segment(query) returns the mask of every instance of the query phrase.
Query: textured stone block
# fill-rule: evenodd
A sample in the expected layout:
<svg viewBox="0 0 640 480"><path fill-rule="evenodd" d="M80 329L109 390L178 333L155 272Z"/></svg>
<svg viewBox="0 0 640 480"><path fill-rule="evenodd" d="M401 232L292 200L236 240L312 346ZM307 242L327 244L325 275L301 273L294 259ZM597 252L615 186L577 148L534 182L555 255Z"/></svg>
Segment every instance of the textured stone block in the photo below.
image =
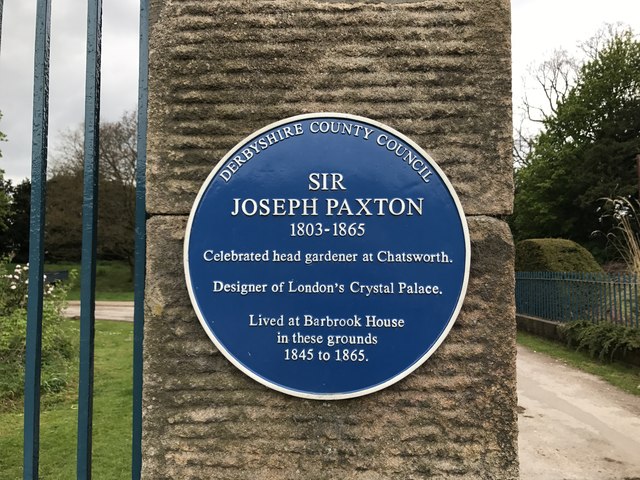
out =
<svg viewBox="0 0 640 480"><path fill-rule="evenodd" d="M506 223L491 217L510 213L512 201L510 72L510 13L508 0L347 1L277 0L151 0L150 100L148 149L148 250L145 336L143 474L145 478L357 480L446 478L518 478L515 370L515 321L512 241ZM257 129L288 116L317 111L332 111L363 115L385 123L412 138L435 158L458 192L469 221L472 243L471 278L463 309L449 336L436 353L411 375L381 392L354 399L330 402L299 399L275 392L248 378L220 354L202 329L189 302L182 267L182 247L188 212L202 182L219 159L238 142Z"/></svg>
<svg viewBox="0 0 640 480"><path fill-rule="evenodd" d="M318 111L332 111L363 115L390 125L413 139L433 156L454 184L467 215L501 215L511 212L513 186L511 172L510 13L507 0L441 0L377 3L293 1L237 1L153 0L151 6L150 98L148 152L148 208L151 214L187 214L204 178L227 151L246 136L269 123L292 115Z"/></svg>
<svg viewBox="0 0 640 480"><path fill-rule="evenodd" d="M446 478L478 478L518 479L517 448L513 250L510 232L504 222L485 216L469 218L472 247L472 267L468 293L462 312L445 342L423 366L397 384L380 392L356 399L329 402L298 399L271 390L245 376L219 353L203 331L191 307L185 285L182 264L182 246L186 225L185 216L155 216L149 220L145 339L143 472L144 478L297 479L335 479L356 480Z"/></svg>

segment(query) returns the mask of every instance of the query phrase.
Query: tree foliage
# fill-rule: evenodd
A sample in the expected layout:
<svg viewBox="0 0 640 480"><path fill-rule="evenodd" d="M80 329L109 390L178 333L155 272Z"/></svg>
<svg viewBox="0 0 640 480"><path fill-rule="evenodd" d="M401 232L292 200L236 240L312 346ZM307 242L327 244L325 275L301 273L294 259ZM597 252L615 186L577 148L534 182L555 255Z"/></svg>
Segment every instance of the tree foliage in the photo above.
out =
<svg viewBox="0 0 640 480"><path fill-rule="evenodd" d="M535 143L535 136L531 136L527 129L527 125L543 125L551 116L556 115L558 104L564 101L574 82L579 68L577 60L564 49L554 50L551 57L535 67L529 69L529 80L534 82L535 90L542 93L542 103L535 103L525 91L520 108L520 114L519 124L514 126L514 138L513 153L514 163L518 166L527 166L530 160L530 155Z"/></svg>
<svg viewBox="0 0 640 480"><path fill-rule="evenodd" d="M98 253L102 258L127 260L131 265L133 261L134 243L135 183L136 142L137 126L134 112L127 112L118 121L101 124L99 158L100 165L98 205ZM81 222L84 151L83 130L79 128L66 133L54 159L53 174L48 183L46 243L50 258L60 260L78 260L81 252Z"/></svg>
<svg viewBox="0 0 640 480"><path fill-rule="evenodd" d="M9 229L10 203L11 197L10 197L12 186L10 181L4 179L4 171L0 169L0 239L2 239L2 235Z"/></svg>
<svg viewBox="0 0 640 480"><path fill-rule="evenodd" d="M533 140L525 162L516 173L515 209L512 224L517 239L536 237L563 237L597 248L591 233L602 228L596 212L600 199L617 195L635 195L638 189L635 158L640 152L640 43L630 31L615 35L600 48L594 49L594 58L583 65L578 71L575 85L558 98L554 111L543 119L544 130Z"/></svg>
<svg viewBox="0 0 640 480"><path fill-rule="evenodd" d="M24 263L28 261L28 253L30 226L30 199L31 185L29 179L25 179L14 187L10 181L0 182L0 190L4 190L8 199L8 212L5 218L6 229L0 229L0 256L11 256L14 261Z"/></svg>
<svg viewBox="0 0 640 480"><path fill-rule="evenodd" d="M0 169L0 257L11 257L15 260L23 263L27 261L28 253L29 222L30 190L30 181L27 179L15 186L8 180L4 179L4 171ZM0 142L6 141L6 136L0 131ZM3 154L0 150L0 159Z"/></svg>
<svg viewBox="0 0 640 480"><path fill-rule="evenodd" d="M135 178L137 127L135 112L125 112L118 121L101 123L99 135L100 141L99 149L100 179L106 182L113 182L133 187ZM69 131L62 135L62 141L54 157L54 164L52 170L53 175L74 175L82 172L84 163L84 131L82 127Z"/></svg>
<svg viewBox="0 0 640 480"><path fill-rule="evenodd" d="M0 235L8 229L8 218L10 211L9 204L10 206L10 196L11 182L4 179L4 171L0 168ZM0 131L0 142L7 140L5 134ZM2 117L2 113L0 111L0 121ZM0 149L0 158L2 158L2 153ZM0 243L0 251L2 247Z"/></svg>

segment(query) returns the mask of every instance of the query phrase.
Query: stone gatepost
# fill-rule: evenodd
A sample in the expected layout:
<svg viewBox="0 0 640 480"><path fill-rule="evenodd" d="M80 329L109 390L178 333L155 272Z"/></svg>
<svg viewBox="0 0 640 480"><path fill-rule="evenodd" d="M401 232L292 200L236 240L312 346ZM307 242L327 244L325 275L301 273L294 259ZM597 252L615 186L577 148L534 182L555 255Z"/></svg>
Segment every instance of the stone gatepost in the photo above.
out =
<svg viewBox="0 0 640 480"><path fill-rule="evenodd" d="M508 0L439 0L403 2L151 0L148 183L148 245L145 330L143 478L262 479L319 479L518 478L517 443L513 247L510 232L503 219L512 209L510 50L510 10ZM271 390L244 375L217 351L198 321L189 300L183 270L183 245L189 212L200 187L216 163L241 139L272 122L307 112L341 112L371 118L399 130L429 152L454 185L467 217L471 241L471 269L466 299L456 323L440 348L420 368L387 389L357 398L332 401L301 399Z"/></svg>

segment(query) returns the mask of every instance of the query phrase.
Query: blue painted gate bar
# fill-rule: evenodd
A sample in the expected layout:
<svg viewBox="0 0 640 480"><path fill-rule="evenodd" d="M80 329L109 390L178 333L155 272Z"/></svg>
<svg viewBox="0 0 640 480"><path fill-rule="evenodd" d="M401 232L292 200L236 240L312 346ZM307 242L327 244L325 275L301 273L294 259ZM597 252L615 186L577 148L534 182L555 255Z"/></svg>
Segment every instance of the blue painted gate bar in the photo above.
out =
<svg viewBox="0 0 640 480"><path fill-rule="evenodd" d="M88 2L86 80L85 95L84 167L82 221L81 293L80 334L80 360L78 406L77 467L77 475L79 479L91 479L93 395L94 357L96 264L98 206L99 164L100 81L101 34L102 16L102 0Z"/></svg>
<svg viewBox="0 0 640 480"><path fill-rule="evenodd" d="M24 424L23 478L32 480L39 477L40 386L43 299L45 207L47 164L49 85L49 50L51 31L51 0L37 0L34 75L33 138L31 185L31 201L28 308L27 319ZM99 168L100 70L102 0L88 0L85 124L85 157L81 281L80 359L78 406L77 479L90 479L92 464L93 359L95 323L95 290L98 188ZM138 155L136 167L135 288L133 387L133 410L132 479L140 479L141 469L142 373L142 335L144 319L143 303L144 299L146 217L145 196L148 46L148 0L140 0L140 65L138 123ZM0 0L0 29L2 21L2 1Z"/></svg>
<svg viewBox="0 0 640 480"><path fill-rule="evenodd" d="M142 404L143 382L143 349L144 327L144 305L146 253L146 173L148 85L148 37L149 17L147 0L140 0L140 35L138 109L138 123L136 177L135 239L134 292L134 326L133 349L133 380L132 449L132 480L140 479L142 466Z"/></svg>
<svg viewBox="0 0 640 480"><path fill-rule="evenodd" d="M29 274L25 378L24 433L24 479L38 479L39 453L41 354L43 299L44 251L44 238L48 132L50 28L51 22L51 0L39 0L37 4L34 68L33 132L32 145L30 230L29 249L30 269Z"/></svg>

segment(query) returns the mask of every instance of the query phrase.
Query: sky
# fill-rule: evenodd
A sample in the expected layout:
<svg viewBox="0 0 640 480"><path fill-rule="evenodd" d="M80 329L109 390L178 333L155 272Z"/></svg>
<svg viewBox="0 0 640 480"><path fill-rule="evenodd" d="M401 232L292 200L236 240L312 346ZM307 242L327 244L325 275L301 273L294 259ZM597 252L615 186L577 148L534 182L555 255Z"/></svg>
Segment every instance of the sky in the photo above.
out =
<svg viewBox="0 0 640 480"><path fill-rule="evenodd" d="M549 57L555 49L563 48L571 52L577 52L577 44L589 38L606 23L623 23L632 27L640 35L640 0L512 0L512 42L514 107L520 105L524 93L523 80L529 68ZM5 0L0 48L0 111L4 115L0 122L0 130L6 134L8 141L1 144L0 169L5 170L5 177L17 183L30 175L32 99L33 95L33 55L35 31L35 0ZM86 12L86 0L53 0L52 5L52 26L50 83L49 152L55 152L62 132L76 128L84 121L84 91ZM138 2L133 0L105 0L103 4L103 37L101 118L104 122L117 120L124 111L136 109L138 72Z"/></svg>
<svg viewBox="0 0 640 480"><path fill-rule="evenodd" d="M30 175L31 147L31 124L33 104L33 57L35 33L35 14L36 0L5 0L2 23L2 36L0 46L0 110L3 116L0 120L0 130L7 135L7 142L0 143L2 154L0 166L5 172L5 177L17 182ZM50 102L49 121L49 152L55 151L60 132L78 127L84 120L84 106L86 51L86 0L53 0L51 20ZM116 121L126 110L133 110L137 107L139 2L135 0L105 0L103 6L102 80L101 91L101 120L106 121Z"/></svg>

